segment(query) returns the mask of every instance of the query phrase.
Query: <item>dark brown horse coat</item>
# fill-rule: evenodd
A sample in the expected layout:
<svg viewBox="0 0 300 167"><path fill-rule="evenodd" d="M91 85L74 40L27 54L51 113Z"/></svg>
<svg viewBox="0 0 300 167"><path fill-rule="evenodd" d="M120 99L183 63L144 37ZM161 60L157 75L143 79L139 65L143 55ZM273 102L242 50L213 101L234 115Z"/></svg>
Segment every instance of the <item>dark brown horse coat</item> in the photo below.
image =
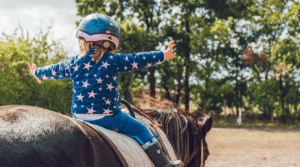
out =
<svg viewBox="0 0 300 167"><path fill-rule="evenodd" d="M20 105L16 105L12 106L6 106L0 107L0 166L3 167L97 167L108 167L113 166L118 167L122 167L116 155L105 141L100 139L97 143L94 143L82 130L80 126L69 117L42 108Z"/></svg>
<svg viewBox="0 0 300 167"><path fill-rule="evenodd" d="M82 124L80 125L71 118L55 112L37 107L21 105L14 105L10 106L4 106L0 107L0 167L17 167L21 166L32 167L92 167L121 167L122 165L116 155L105 140L98 137L92 129L87 128ZM190 145L190 152L192 156L187 160L182 160L187 162L186 166L200 166L200 153L198 146ZM208 121L207 127L203 126L201 133L189 134L193 138L200 141L201 137L205 140L205 135L211 127L211 121ZM208 153L206 141L204 143L206 149L205 160L209 153ZM188 130L193 130L192 125L188 125ZM177 152L180 159L181 153ZM201 129L196 128L199 133ZM194 140L189 139L191 143ZM194 147L199 150L193 150Z"/></svg>

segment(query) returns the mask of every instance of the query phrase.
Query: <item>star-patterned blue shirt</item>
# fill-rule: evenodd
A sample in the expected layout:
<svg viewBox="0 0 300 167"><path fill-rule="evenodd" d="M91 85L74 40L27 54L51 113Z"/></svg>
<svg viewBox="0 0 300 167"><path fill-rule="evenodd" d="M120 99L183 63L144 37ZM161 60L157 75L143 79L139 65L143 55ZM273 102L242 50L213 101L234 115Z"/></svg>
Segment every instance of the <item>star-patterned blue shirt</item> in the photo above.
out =
<svg viewBox="0 0 300 167"><path fill-rule="evenodd" d="M96 118L104 117L103 116L115 114L121 110L119 103L121 99L118 89L118 77L120 73L143 69L162 63L165 59L165 54L161 51L144 52L129 54L113 54L107 51L99 63L93 62L91 55L95 54L98 51L92 47L89 52L84 57L75 56L66 61L35 69L34 75L41 80L51 79L58 80L71 78L72 79L74 91L71 110L73 114L75 114L88 117L93 116Z"/></svg>

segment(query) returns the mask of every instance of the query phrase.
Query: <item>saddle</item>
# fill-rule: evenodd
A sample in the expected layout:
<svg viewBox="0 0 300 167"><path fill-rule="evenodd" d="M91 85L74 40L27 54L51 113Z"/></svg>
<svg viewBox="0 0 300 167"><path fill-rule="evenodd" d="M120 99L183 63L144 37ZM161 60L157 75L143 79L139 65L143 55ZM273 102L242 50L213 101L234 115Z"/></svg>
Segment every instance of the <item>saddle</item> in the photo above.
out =
<svg viewBox="0 0 300 167"><path fill-rule="evenodd" d="M112 131L96 125L88 123L78 119L75 119L80 125L84 125L85 129L87 127L95 130L97 132L92 135L98 135L102 138L108 143L119 159L121 163L124 167L155 167L154 165L142 148L134 139L130 137L114 131ZM148 127L153 136L160 136L157 138L160 143L164 152L169 159L173 161L177 160L174 150L167 137L163 131L159 127L155 127L151 121L144 117L140 115L136 114L136 118ZM128 114L128 110L126 109L121 110Z"/></svg>

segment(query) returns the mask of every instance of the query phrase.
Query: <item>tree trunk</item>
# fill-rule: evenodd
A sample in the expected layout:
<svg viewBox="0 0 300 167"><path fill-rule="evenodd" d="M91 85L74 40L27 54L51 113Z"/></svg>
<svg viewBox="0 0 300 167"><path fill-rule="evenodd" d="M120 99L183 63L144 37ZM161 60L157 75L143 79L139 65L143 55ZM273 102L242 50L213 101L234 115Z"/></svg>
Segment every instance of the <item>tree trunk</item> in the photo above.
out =
<svg viewBox="0 0 300 167"><path fill-rule="evenodd" d="M189 111L189 107L190 95L189 96L190 90L189 85L190 65L189 67L190 63L190 45L189 47L190 41L190 32L191 32L190 30L188 17L186 17L185 28L186 28L187 36L185 50L186 48L185 63L186 68L185 79L185 108L188 112Z"/></svg>
<svg viewBox="0 0 300 167"><path fill-rule="evenodd" d="M162 81L161 84L165 91L166 91L165 95L165 99L166 98L172 101L169 88L167 85L167 83ZM162 80L166 80L163 76Z"/></svg>
<svg viewBox="0 0 300 167"><path fill-rule="evenodd" d="M206 96L206 92L204 92L203 97L203 112L206 113L207 109L207 105Z"/></svg>
<svg viewBox="0 0 300 167"><path fill-rule="evenodd" d="M177 81L178 82L177 93L175 100L175 103L179 105L180 101L181 93L181 77L180 75Z"/></svg>
<svg viewBox="0 0 300 167"><path fill-rule="evenodd" d="M156 95L155 90L155 84L156 80L154 75L155 71L155 67L151 67L153 68L149 68L150 73L149 77L150 87L150 96L155 98Z"/></svg>

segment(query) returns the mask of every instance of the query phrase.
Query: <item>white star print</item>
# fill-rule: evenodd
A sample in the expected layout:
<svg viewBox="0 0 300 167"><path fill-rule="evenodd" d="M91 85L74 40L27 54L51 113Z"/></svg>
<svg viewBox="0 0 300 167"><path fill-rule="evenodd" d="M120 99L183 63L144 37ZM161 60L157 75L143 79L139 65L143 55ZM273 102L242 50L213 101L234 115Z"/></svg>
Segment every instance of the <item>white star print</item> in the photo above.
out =
<svg viewBox="0 0 300 167"><path fill-rule="evenodd" d="M110 105L111 100L110 102L108 98L105 102L107 103L104 105L108 105L106 104Z"/></svg>
<svg viewBox="0 0 300 167"><path fill-rule="evenodd" d="M89 96L89 99L91 97L95 98L95 95L98 93L94 93L92 89L92 92L88 92Z"/></svg>
<svg viewBox="0 0 300 167"><path fill-rule="evenodd" d="M132 68L132 69L137 68L138 69L137 65L139 64L137 63L133 62L135 63L131 63L133 67Z"/></svg>
<svg viewBox="0 0 300 167"><path fill-rule="evenodd" d="M67 72L66 75L67 76L68 76Z"/></svg>
<svg viewBox="0 0 300 167"><path fill-rule="evenodd" d="M83 83L83 87L88 88L86 87L91 84L88 83L88 81L87 79L86 82L81 82Z"/></svg>
<svg viewBox="0 0 300 167"><path fill-rule="evenodd" d="M45 74L43 75L42 76L43 80L48 79Z"/></svg>
<svg viewBox="0 0 300 167"><path fill-rule="evenodd" d="M77 63L75 67L71 67L75 70L74 71L78 70L79 65L78 67Z"/></svg>
<svg viewBox="0 0 300 167"><path fill-rule="evenodd" d="M83 97L85 96L81 96L81 93L78 97L77 95L78 99L79 100L83 101Z"/></svg>
<svg viewBox="0 0 300 167"><path fill-rule="evenodd" d="M85 105L81 105L82 109L84 106Z"/></svg>
<svg viewBox="0 0 300 167"><path fill-rule="evenodd" d="M144 56L143 59L146 59Z"/></svg>
<svg viewBox="0 0 300 167"><path fill-rule="evenodd" d="M163 63L162 61L161 63L160 59L157 63L157 65L159 65Z"/></svg>
<svg viewBox="0 0 300 167"><path fill-rule="evenodd" d="M126 58L123 58L127 61L129 61L127 55Z"/></svg>
<svg viewBox="0 0 300 167"><path fill-rule="evenodd" d="M153 56L153 58L156 58L156 56Z"/></svg>
<svg viewBox="0 0 300 167"><path fill-rule="evenodd" d="M107 84L108 88L107 86L107 89L110 89L110 92L112 88L115 88L112 86L112 82L111 84Z"/></svg>
<svg viewBox="0 0 300 167"><path fill-rule="evenodd" d="M113 115L108 113L112 110L109 110L109 108L107 109L106 110L104 109L102 110L106 111L102 114L109 115Z"/></svg>
<svg viewBox="0 0 300 167"><path fill-rule="evenodd" d="M151 67L152 66L150 62L149 64L148 62L147 67Z"/></svg>
<svg viewBox="0 0 300 167"><path fill-rule="evenodd" d="M94 105L94 103L91 103L91 105Z"/></svg>
<svg viewBox="0 0 300 167"><path fill-rule="evenodd" d="M88 74L85 75L88 76Z"/></svg>
<svg viewBox="0 0 300 167"><path fill-rule="evenodd" d="M102 88L100 86L99 91L102 91Z"/></svg>
<svg viewBox="0 0 300 167"><path fill-rule="evenodd" d="M109 65L111 65L106 62L105 63L101 62L103 63L102 67L105 67L107 69L108 64Z"/></svg>
<svg viewBox="0 0 300 167"><path fill-rule="evenodd" d="M99 77L100 78L95 80L97 80L97 84L100 83L101 85L103 80Z"/></svg>
<svg viewBox="0 0 300 167"><path fill-rule="evenodd" d="M91 109L87 108L88 112L87 114L94 114L92 113L97 111L93 110L93 106Z"/></svg>
<svg viewBox="0 0 300 167"><path fill-rule="evenodd" d="M66 70L69 70L69 65L67 63L66 68Z"/></svg>
<svg viewBox="0 0 300 167"><path fill-rule="evenodd" d="M117 77L115 76L112 78L115 80L117 80Z"/></svg>
<svg viewBox="0 0 300 167"><path fill-rule="evenodd" d="M109 75L106 75L106 78L109 78Z"/></svg>
<svg viewBox="0 0 300 167"><path fill-rule="evenodd" d="M113 59L113 56L110 56L111 59Z"/></svg>
<svg viewBox="0 0 300 167"><path fill-rule="evenodd" d="M85 68L89 71L89 68L92 67L94 67L90 65L90 62L86 63L88 64L84 63L85 67L82 69L86 69Z"/></svg>
<svg viewBox="0 0 300 167"><path fill-rule="evenodd" d="M77 108L76 104L74 104L73 108Z"/></svg>
<svg viewBox="0 0 300 167"><path fill-rule="evenodd" d="M52 75L56 76L56 75L57 71L56 73L53 69L52 71Z"/></svg>
<svg viewBox="0 0 300 167"><path fill-rule="evenodd" d="M127 66L125 66L124 68L126 71L127 67Z"/></svg>
<svg viewBox="0 0 300 167"><path fill-rule="evenodd" d="M94 74L94 78L95 77L98 75Z"/></svg>

